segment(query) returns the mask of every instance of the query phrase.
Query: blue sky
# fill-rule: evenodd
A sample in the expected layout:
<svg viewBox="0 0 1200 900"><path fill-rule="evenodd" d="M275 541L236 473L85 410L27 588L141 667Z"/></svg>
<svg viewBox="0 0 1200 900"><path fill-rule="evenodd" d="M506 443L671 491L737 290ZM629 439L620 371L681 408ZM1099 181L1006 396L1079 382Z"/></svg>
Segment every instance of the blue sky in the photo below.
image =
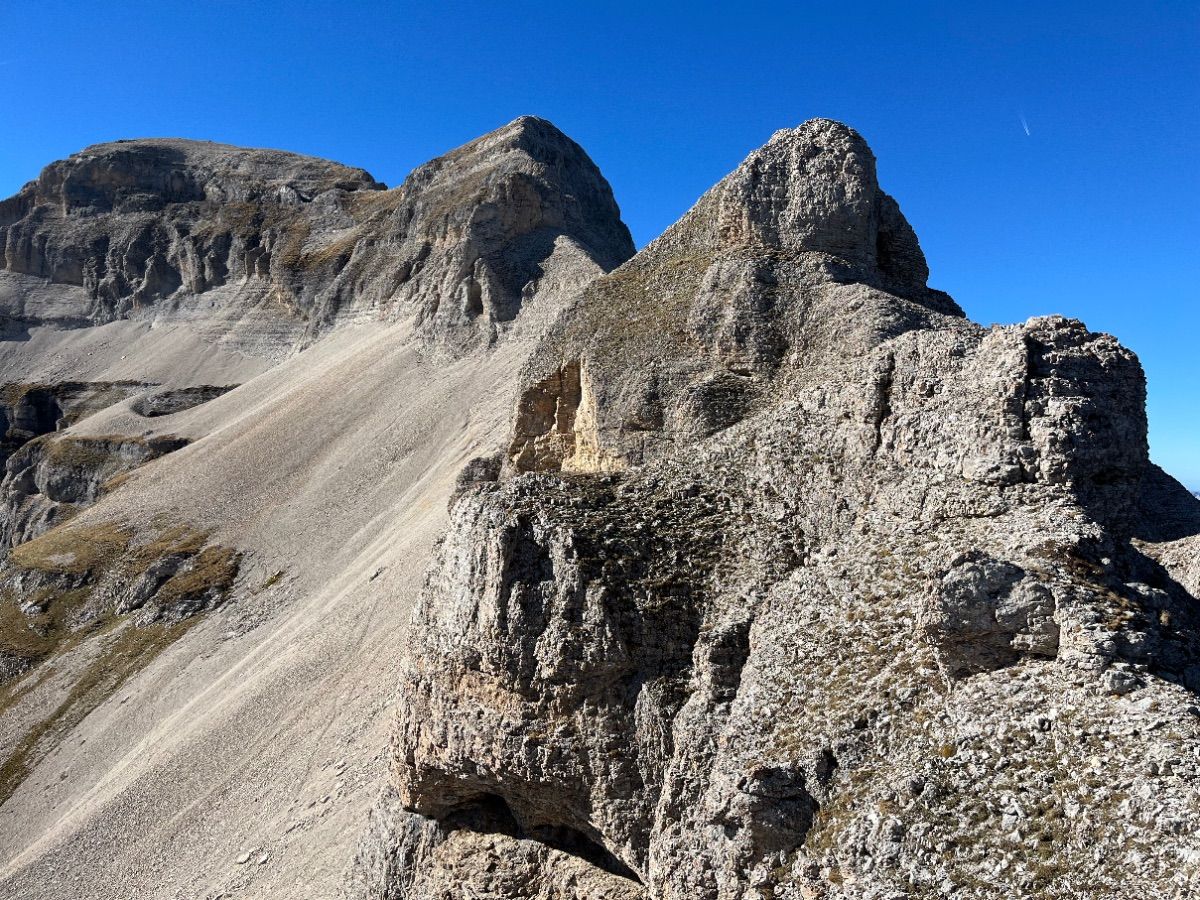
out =
<svg viewBox="0 0 1200 900"><path fill-rule="evenodd" d="M817 115L841 119L861 130L876 151L883 186L899 200L929 256L932 284L953 294L973 318L988 324L1059 311L1116 334L1139 354L1148 373L1152 456L1177 477L1200 489L1200 303L1200 6L1194 2L922 3L470 3L86 2L0 3L0 69L10 102L0 130L0 195L8 196L47 163L99 140L170 135L291 149L362 166L392 185L417 164L524 113L548 117L583 145L606 173L639 246L652 239L774 130Z"/></svg>

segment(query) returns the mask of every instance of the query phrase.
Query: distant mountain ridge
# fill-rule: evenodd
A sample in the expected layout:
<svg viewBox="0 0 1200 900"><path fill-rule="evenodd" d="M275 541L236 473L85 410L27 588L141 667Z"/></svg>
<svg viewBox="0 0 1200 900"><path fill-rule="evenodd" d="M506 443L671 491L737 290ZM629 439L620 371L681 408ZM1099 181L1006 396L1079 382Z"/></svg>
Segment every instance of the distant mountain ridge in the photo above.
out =
<svg viewBox="0 0 1200 900"><path fill-rule="evenodd" d="M633 245L606 182L580 147L544 120L525 117L414 171L402 185L390 191L363 170L295 154L173 139L146 139L97 145L49 166L14 197L0 203L0 313L13 329L33 324L92 325L127 318L206 320L206 328L240 351L277 356L318 337L339 322L419 317L433 338L454 344L493 337L516 314L527 286L573 264L573 254L609 269L632 255ZM43 287L56 285L53 300Z"/></svg>

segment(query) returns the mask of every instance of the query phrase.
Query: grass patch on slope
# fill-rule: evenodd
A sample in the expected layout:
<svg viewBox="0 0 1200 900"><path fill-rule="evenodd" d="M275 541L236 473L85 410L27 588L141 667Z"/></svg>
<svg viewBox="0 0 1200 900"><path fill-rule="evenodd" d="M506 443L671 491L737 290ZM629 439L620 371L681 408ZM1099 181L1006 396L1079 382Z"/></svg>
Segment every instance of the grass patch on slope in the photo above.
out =
<svg viewBox="0 0 1200 900"><path fill-rule="evenodd" d="M129 546L132 536L128 529L112 523L102 523L85 526L73 526L68 523L10 550L9 562L22 569L65 575L94 575L124 553Z"/></svg>
<svg viewBox="0 0 1200 900"><path fill-rule="evenodd" d="M139 627L127 621L111 624L99 639L107 642L102 650L86 667L65 697L48 716L29 729L13 751L0 765L0 805L7 801L36 765L66 734L131 678L191 628L197 619L190 618L174 623L160 623Z"/></svg>
<svg viewBox="0 0 1200 900"><path fill-rule="evenodd" d="M240 555L230 548L209 543L210 535L186 525L174 525L141 542L129 527L113 523L75 525L68 523L13 549L0 572L0 583L10 582L0 593L0 652L28 664L29 668L0 688L0 715L52 675L55 661L86 640L95 642L95 653L52 712L29 729L0 765L0 805L8 799L35 766L68 732L198 621L196 613L231 589L239 571ZM145 602L168 612L170 618L139 625L132 619L136 613L115 614L113 605L123 586L133 585L155 566L164 562L174 569ZM28 593L22 609L13 582ZM26 588L31 579L38 587Z"/></svg>

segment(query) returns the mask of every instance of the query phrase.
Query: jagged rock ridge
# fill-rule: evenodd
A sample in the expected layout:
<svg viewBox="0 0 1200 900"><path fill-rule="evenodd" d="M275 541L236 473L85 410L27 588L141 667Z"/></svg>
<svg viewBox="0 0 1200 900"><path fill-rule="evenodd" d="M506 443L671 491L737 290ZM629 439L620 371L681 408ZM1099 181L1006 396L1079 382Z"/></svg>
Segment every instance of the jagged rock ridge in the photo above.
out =
<svg viewBox="0 0 1200 900"><path fill-rule="evenodd" d="M851 128L817 119L773 137L659 240L587 289L564 311L525 369L505 457L472 466L402 648L392 790L375 814L350 881L352 896L392 898L510 897L781 898L1185 896L1199 887L1200 653L1196 598L1200 503L1148 461L1143 376L1136 358L1113 339L1057 316L987 330L965 320L952 300L927 288L924 257L895 203L877 188L871 151Z"/></svg>
<svg viewBox="0 0 1200 900"><path fill-rule="evenodd" d="M913 231L877 183L870 149L852 129L822 119L776 134L658 241L605 277L634 250L606 183L580 148L546 122L526 117L424 166L392 191L359 170L288 154L168 140L103 145L58 164L0 209L5 336L0 536L16 544L0 565L0 885L17 897L326 896L376 772L372 725L402 649L391 785L371 819L348 892L376 897L800 898L1189 896L1197 887L1197 617L1200 503L1147 460L1142 370L1115 340L1057 316L983 330L925 281L929 272ZM401 616L451 493L451 519L409 626Z"/></svg>
<svg viewBox="0 0 1200 900"><path fill-rule="evenodd" d="M616 273L590 286L556 325L543 348L531 361L526 396L518 415L510 457L515 469L619 467L650 452L652 444L699 437L729 425L758 405L776 381L816 368L826 357L850 352L933 315L962 316L953 299L926 286L927 267L916 238L894 201L877 187L872 153L860 137L828 122L805 125L810 140L798 142L792 132L781 132L713 189L679 222ZM597 442L621 451L602 462L591 459Z"/></svg>

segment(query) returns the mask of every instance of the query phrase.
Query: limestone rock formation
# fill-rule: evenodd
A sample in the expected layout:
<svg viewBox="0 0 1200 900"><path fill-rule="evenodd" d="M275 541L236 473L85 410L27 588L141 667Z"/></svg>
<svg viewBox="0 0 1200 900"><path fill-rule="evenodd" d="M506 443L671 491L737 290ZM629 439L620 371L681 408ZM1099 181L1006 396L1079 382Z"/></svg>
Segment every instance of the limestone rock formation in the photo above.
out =
<svg viewBox="0 0 1200 900"><path fill-rule="evenodd" d="M657 900L951 897L1186 897L1200 889L1200 622L1197 605L1200 502L1148 461L1142 368L1115 339L1058 316L987 329L968 322L951 299L926 287L925 258L895 202L877 187L872 153L851 128L817 119L774 136L655 243L586 288L563 312L526 365L502 464L482 460L465 479L403 644L391 791L375 813L350 879L350 896L413 900L470 896L526 898L635 897Z"/></svg>
<svg viewBox="0 0 1200 900"><path fill-rule="evenodd" d="M915 236L895 202L877 186L873 158L863 139L833 123L815 121L805 126L805 141L783 131L705 195L685 217L618 272L588 287L556 324L541 351L533 357L509 455L515 470L619 468L651 456L660 445L701 437L726 427L759 405L773 384L833 356L872 345L921 316L962 316L952 299L926 286L927 268Z"/></svg>
<svg viewBox="0 0 1200 900"><path fill-rule="evenodd" d="M637 255L607 183L583 150L548 122L526 116L420 167L392 190L359 169L286 153L174 139L101 144L52 165L0 209L0 895L38 900L255 896L414 900L813 900L1188 897L1200 888L1200 501L1149 461L1141 366L1115 339L1057 315L983 329L934 288L915 232L877 180L872 152L854 130L824 119L779 132Z"/></svg>

